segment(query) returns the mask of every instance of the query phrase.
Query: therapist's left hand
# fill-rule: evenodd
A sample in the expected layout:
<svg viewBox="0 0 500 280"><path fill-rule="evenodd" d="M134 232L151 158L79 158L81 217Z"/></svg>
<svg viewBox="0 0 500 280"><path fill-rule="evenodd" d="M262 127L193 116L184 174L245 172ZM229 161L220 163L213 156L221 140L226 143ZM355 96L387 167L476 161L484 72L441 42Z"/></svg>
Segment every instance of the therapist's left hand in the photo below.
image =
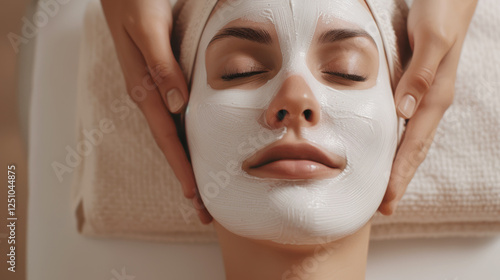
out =
<svg viewBox="0 0 500 280"><path fill-rule="evenodd" d="M406 130L396 156L392 169L387 190L383 200L378 210L385 215L391 215L395 210L418 167L425 158L433 140L436 129L445 112L453 101L456 73L464 39L477 4L477 0L416 0L410 9L408 20L408 35L413 54L412 60L397 87L395 95L395 99L398 115L405 119L409 119Z"/></svg>

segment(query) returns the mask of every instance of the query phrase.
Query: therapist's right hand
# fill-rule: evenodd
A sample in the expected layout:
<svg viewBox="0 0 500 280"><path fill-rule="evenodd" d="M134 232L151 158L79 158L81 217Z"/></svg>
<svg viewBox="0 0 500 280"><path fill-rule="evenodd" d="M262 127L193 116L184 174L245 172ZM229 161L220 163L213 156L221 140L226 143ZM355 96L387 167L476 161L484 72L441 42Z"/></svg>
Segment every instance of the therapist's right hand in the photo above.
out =
<svg viewBox="0 0 500 280"><path fill-rule="evenodd" d="M107 22L113 38L117 53L125 79L128 93L144 114L156 143L162 151L182 186L185 197L191 199L201 221L205 224L211 223L212 218L204 206L197 189L193 171L182 144L179 138L172 114L180 113L185 108L188 98L188 90L183 74L172 52L170 44L170 36L172 29L172 9L169 0L101 0L102 5Z"/></svg>

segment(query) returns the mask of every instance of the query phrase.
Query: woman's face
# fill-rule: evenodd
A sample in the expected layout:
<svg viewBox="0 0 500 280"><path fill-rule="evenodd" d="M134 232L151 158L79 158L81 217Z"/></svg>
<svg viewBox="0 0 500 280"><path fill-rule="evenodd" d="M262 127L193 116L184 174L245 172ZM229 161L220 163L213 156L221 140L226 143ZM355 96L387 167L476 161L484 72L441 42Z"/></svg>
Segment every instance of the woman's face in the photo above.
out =
<svg viewBox="0 0 500 280"><path fill-rule="evenodd" d="M397 120L382 41L376 25L366 6L357 0L255 0L251 1L226 1L213 13L202 35L196 61L190 100L186 115L187 137L196 179L201 196L211 215L228 230L240 236L286 244L314 244L326 239L332 241L353 233L367 223L378 207L385 192L397 143Z"/></svg>

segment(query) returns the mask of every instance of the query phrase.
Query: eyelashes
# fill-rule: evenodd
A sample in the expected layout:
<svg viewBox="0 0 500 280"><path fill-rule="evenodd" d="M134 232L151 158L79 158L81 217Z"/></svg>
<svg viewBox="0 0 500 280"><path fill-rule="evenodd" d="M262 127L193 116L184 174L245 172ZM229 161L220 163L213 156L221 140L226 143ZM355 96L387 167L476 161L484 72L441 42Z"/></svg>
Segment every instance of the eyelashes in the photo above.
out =
<svg viewBox="0 0 500 280"><path fill-rule="evenodd" d="M222 80L227 81L231 81L236 79L250 77L269 72L267 71L250 71L248 72L241 72L225 74L221 77Z"/></svg>
<svg viewBox="0 0 500 280"><path fill-rule="evenodd" d="M359 75L346 73L327 71L323 71L322 73L333 77L342 78L342 79L351 81L356 82L364 82L368 79L366 78L368 77ZM225 74L221 76L221 79L225 81L230 81L238 79L250 77L269 72L267 71L249 71L247 72L241 72L231 73Z"/></svg>
<svg viewBox="0 0 500 280"><path fill-rule="evenodd" d="M367 79L367 77L354 74L350 74L346 73L336 72L325 71L321 73L323 73L332 76L334 76L348 80L356 82L365 82Z"/></svg>

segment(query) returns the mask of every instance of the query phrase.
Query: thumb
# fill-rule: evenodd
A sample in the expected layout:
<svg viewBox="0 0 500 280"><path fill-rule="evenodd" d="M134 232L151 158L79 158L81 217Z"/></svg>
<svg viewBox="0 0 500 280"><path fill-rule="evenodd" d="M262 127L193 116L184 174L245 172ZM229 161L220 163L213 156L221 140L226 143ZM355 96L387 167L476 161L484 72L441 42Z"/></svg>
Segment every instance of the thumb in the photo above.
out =
<svg viewBox="0 0 500 280"><path fill-rule="evenodd" d="M145 60L151 75L166 106L171 113L178 113L184 108L187 103L188 97L188 91L186 81L180 67L175 58L171 48L167 27L161 28L151 28L141 33L135 34L138 39L134 41L139 48Z"/></svg>
<svg viewBox="0 0 500 280"><path fill-rule="evenodd" d="M448 49L431 37L427 38L423 36L419 38L415 38L415 44L413 56L409 66L400 81L396 89L395 99L398 115L404 119L408 119L412 117L425 94L427 94L434 81L437 70Z"/></svg>

